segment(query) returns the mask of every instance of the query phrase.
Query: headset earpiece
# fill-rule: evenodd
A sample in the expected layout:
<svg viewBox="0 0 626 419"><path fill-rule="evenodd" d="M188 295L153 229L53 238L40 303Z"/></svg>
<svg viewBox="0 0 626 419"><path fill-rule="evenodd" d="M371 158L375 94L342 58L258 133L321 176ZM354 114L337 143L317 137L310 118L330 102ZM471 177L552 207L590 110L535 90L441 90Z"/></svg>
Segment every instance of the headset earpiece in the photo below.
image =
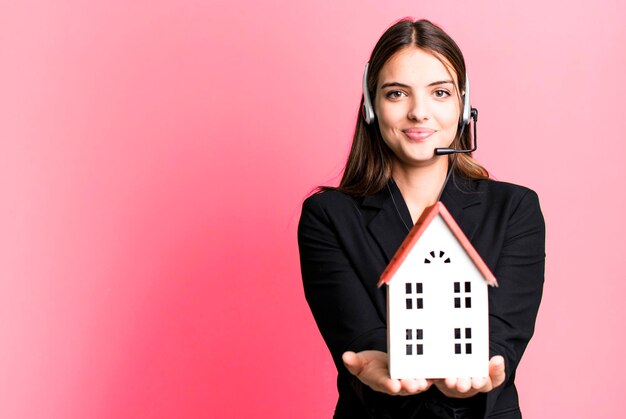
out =
<svg viewBox="0 0 626 419"><path fill-rule="evenodd" d="M463 97L463 103L462 122L460 130L463 130L465 126L469 125L470 121L471 115L472 110L470 102L470 85L469 78L466 72L465 78L466 76L465 83L465 91Z"/></svg>
<svg viewBox="0 0 626 419"><path fill-rule="evenodd" d="M363 116L365 120L368 125L372 123L375 118L375 114L374 110L369 93L367 83L368 74L369 62L368 62L365 67L363 78Z"/></svg>

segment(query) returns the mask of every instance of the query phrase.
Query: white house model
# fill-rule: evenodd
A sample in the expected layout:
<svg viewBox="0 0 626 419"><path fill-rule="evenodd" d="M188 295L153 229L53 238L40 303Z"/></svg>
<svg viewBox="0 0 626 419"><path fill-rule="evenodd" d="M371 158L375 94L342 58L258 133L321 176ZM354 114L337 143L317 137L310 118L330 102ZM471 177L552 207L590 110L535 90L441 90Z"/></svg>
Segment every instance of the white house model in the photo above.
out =
<svg viewBox="0 0 626 419"><path fill-rule="evenodd" d="M487 377L489 357L488 296L487 285L498 286L495 278L443 204L438 201L414 226L381 276L378 286L387 285L387 327L390 377L395 378Z"/></svg>

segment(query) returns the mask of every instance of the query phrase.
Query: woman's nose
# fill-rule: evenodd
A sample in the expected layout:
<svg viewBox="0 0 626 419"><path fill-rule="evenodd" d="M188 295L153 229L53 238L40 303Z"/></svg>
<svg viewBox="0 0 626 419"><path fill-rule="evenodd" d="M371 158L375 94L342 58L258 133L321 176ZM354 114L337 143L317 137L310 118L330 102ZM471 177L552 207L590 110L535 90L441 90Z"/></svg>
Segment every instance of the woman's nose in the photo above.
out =
<svg viewBox="0 0 626 419"><path fill-rule="evenodd" d="M410 106L408 110L407 117L412 120L419 121L429 118L429 113L427 101L416 97L410 102Z"/></svg>

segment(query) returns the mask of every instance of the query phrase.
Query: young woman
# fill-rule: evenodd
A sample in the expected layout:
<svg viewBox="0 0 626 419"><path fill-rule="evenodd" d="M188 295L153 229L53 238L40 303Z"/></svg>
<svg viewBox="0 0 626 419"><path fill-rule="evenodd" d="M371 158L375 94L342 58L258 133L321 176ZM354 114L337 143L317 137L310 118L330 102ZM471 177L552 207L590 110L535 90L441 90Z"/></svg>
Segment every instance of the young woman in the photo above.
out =
<svg viewBox="0 0 626 419"><path fill-rule="evenodd" d="M463 56L455 42L438 27L425 20L415 21L405 19L395 24L384 33L373 50L364 77L365 89L351 150L339 188L325 187L304 202L298 233L302 273L306 299L337 367L339 398L335 412L335 418L521 418L514 380L517 366L532 334L542 292L544 269L544 224L536 193L524 187L490 180L487 171L467 153L451 153L451 149L468 151L472 145L469 118L469 88ZM440 198L497 279L500 287L489 289L490 360L488 377L451 377L444 379L390 379L388 370L385 290L376 287L379 277L416 220Z"/></svg>

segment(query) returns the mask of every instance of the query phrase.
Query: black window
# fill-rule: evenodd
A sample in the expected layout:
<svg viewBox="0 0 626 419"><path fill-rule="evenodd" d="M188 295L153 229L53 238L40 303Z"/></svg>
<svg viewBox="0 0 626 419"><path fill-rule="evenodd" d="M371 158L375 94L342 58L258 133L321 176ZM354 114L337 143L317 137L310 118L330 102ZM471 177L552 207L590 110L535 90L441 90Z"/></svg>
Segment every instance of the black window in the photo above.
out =
<svg viewBox="0 0 626 419"><path fill-rule="evenodd" d="M471 282L465 280L464 285L464 292L461 291L461 282L454 282L454 308L471 308L472 304L471 299ZM464 302L464 306L460 303ZM463 295L465 297L462 299Z"/></svg>
<svg viewBox="0 0 626 419"><path fill-rule="evenodd" d="M406 343L406 355L422 355L424 352L423 343L423 329L405 329ZM415 351L413 351L413 346L415 347Z"/></svg>
<svg viewBox="0 0 626 419"><path fill-rule="evenodd" d="M406 305L406 309L409 310L413 309L414 305L416 309L423 309L424 301L423 303L423 298L415 298L415 305L413 303L413 294L414 296L413 289L415 292L415 294L423 294L423 283L417 282L413 288L413 283L405 283Z"/></svg>
<svg viewBox="0 0 626 419"><path fill-rule="evenodd" d="M455 342L454 351L455 354L472 354L472 342L471 344L472 333L471 328L464 328L464 330L461 328L454 328L454 338ZM464 332L464 336L462 336L462 331ZM466 350L463 353L463 347Z"/></svg>

